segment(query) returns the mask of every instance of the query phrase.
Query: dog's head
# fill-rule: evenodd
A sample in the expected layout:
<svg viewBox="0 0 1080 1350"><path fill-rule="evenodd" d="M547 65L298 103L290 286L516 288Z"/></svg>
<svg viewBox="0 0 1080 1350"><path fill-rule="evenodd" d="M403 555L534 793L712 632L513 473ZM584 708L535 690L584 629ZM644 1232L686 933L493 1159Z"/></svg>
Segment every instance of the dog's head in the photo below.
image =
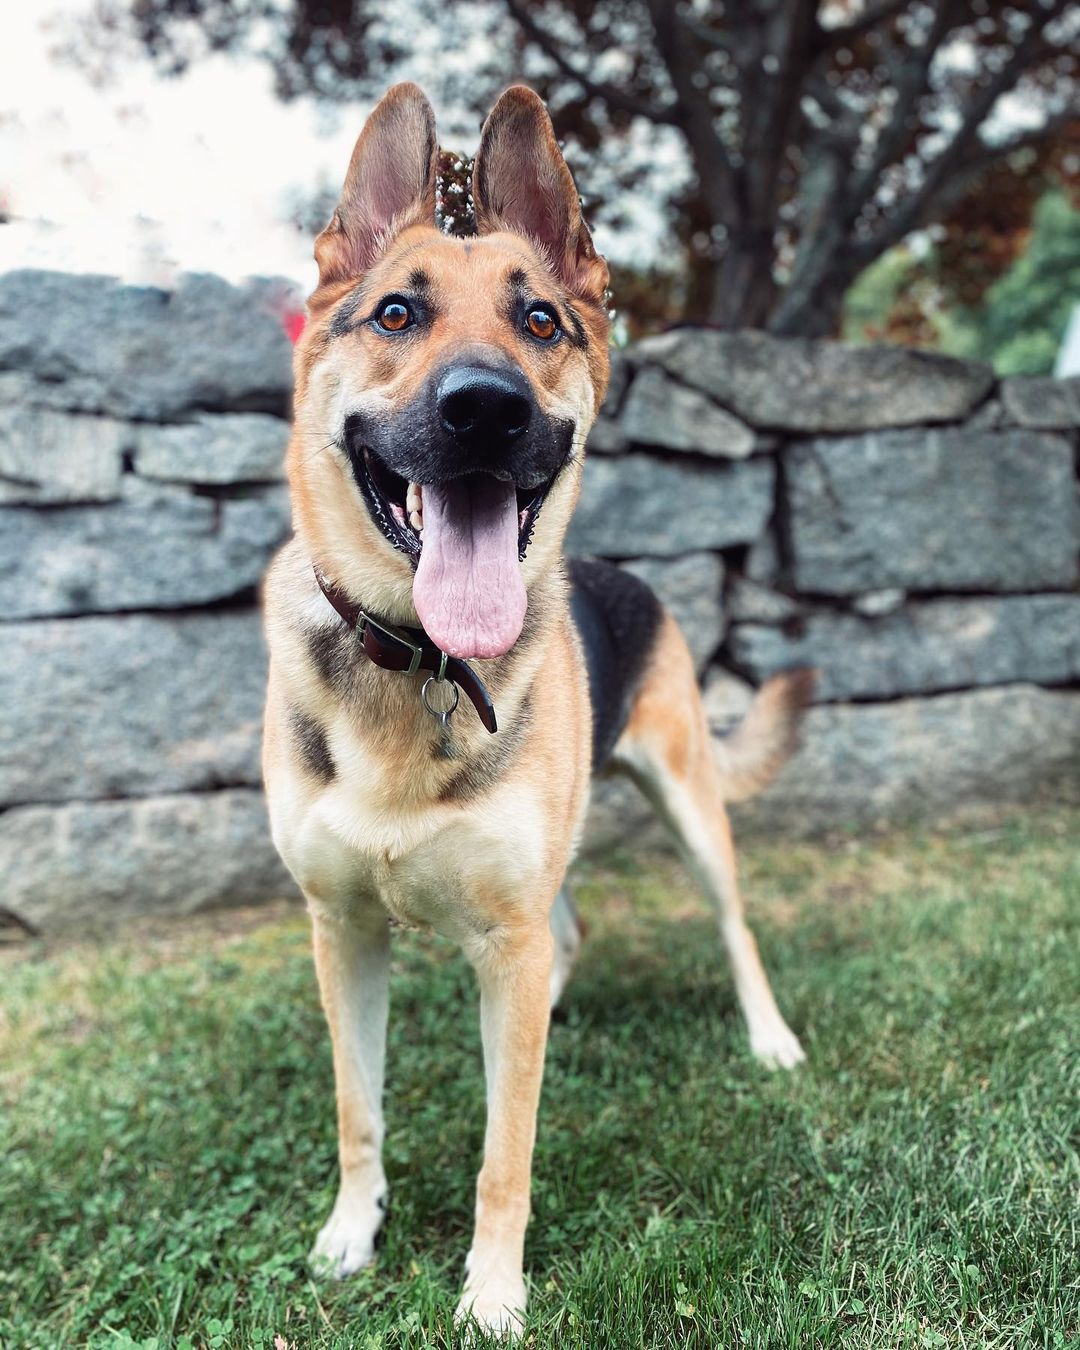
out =
<svg viewBox="0 0 1080 1350"><path fill-rule="evenodd" d="M553 571L579 486L584 440L605 392L608 373L607 271L581 218L579 199L541 100L529 89L514 86L501 97L485 122L472 176L477 235L451 238L435 227L437 143L431 106L415 84L393 87L371 114L357 142L334 218L315 243L320 278L297 354L296 426L288 460L296 524L316 563L360 602L400 623L420 621L436 644L455 657L493 657L510 650L521 632L530 588Z"/></svg>

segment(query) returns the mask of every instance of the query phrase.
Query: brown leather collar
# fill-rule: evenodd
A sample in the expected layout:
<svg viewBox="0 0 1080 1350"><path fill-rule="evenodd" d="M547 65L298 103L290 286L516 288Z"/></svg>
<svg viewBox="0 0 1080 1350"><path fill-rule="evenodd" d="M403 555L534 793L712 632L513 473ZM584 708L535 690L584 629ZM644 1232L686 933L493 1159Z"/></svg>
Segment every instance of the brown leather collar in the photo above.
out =
<svg viewBox="0 0 1080 1350"><path fill-rule="evenodd" d="M493 734L498 729L493 703L485 685L472 667L463 660L449 656L436 646L422 629L389 624L370 615L348 597L315 566L313 570L322 593L345 623L357 632L365 653L373 663L385 669L408 674L425 671L455 683L472 702L484 726Z"/></svg>

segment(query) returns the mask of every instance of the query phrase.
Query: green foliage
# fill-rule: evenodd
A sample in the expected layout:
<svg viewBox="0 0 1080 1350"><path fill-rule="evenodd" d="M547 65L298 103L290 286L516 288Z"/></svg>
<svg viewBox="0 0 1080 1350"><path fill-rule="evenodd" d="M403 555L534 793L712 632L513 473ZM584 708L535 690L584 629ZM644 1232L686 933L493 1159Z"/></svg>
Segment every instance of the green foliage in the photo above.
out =
<svg viewBox="0 0 1080 1350"><path fill-rule="evenodd" d="M852 342L883 341L891 312L912 284L918 267L907 246L899 246L886 253L863 271L845 294L843 306L841 335L844 340Z"/></svg>
<svg viewBox="0 0 1080 1350"><path fill-rule="evenodd" d="M757 847L745 853L746 892L780 1000L811 1057L797 1075L770 1076L751 1062L712 920L674 864L616 865L583 873L578 894L592 927L562 1022L553 1027L537 1151L534 1214L526 1251L533 1283L527 1342L535 1350L658 1347L1045 1347L1077 1346L1076 988L1080 985L1080 815L1024 817L982 834L903 835L875 844ZM393 1202L377 1267L335 1287L312 1284L303 1257L333 1199L335 1152L330 1060L301 916L278 914L258 927L222 932L222 920L189 920L187 930L42 951L4 970L0 1032L0 1101L4 1146L0 1175L0 1345L15 1348L393 1350L456 1344L451 1317L468 1237L484 1107L473 977L455 951L435 939L405 934L395 944L385 1155Z"/></svg>
<svg viewBox="0 0 1080 1350"><path fill-rule="evenodd" d="M999 374L1050 374L1073 307L1080 302L1080 213L1062 192L1046 193L1037 206L1030 245L1009 271L987 293L984 303L979 308L959 311L955 317L956 329L946 349L993 363Z"/></svg>
<svg viewBox="0 0 1080 1350"><path fill-rule="evenodd" d="M932 347L951 355L990 362L1000 375L1050 375L1072 310L1080 301L1080 213L1060 191L1044 194L1036 210L1030 243L1012 267L989 289L979 307L952 306L936 277L933 252L919 259L906 247L894 249L868 268L846 293L842 335L850 341L911 340L915 345Z"/></svg>

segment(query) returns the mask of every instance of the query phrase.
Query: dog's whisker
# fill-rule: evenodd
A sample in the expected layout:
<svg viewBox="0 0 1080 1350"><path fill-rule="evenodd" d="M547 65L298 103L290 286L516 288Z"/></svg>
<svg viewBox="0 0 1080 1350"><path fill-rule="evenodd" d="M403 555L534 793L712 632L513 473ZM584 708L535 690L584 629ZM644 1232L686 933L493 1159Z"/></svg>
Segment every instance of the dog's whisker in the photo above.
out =
<svg viewBox="0 0 1080 1350"><path fill-rule="evenodd" d="M326 451L331 449L336 445L336 441L333 440L328 443L318 447L314 450L309 452L302 457L302 463L307 464L318 455Z"/></svg>

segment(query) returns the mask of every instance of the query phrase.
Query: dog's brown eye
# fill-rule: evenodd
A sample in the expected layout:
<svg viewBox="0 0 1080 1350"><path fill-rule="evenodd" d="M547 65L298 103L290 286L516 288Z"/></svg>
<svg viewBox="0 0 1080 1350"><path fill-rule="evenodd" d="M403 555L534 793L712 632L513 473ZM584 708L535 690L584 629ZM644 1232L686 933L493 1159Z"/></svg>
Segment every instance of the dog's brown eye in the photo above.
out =
<svg viewBox="0 0 1080 1350"><path fill-rule="evenodd" d="M534 306L527 311L525 318L526 327L533 336L546 341L553 339L559 330L554 314L542 306Z"/></svg>
<svg viewBox="0 0 1080 1350"><path fill-rule="evenodd" d="M408 327L412 322L412 314L407 304L403 301L395 299L384 302L377 314L377 321L381 327L390 332L399 332Z"/></svg>

